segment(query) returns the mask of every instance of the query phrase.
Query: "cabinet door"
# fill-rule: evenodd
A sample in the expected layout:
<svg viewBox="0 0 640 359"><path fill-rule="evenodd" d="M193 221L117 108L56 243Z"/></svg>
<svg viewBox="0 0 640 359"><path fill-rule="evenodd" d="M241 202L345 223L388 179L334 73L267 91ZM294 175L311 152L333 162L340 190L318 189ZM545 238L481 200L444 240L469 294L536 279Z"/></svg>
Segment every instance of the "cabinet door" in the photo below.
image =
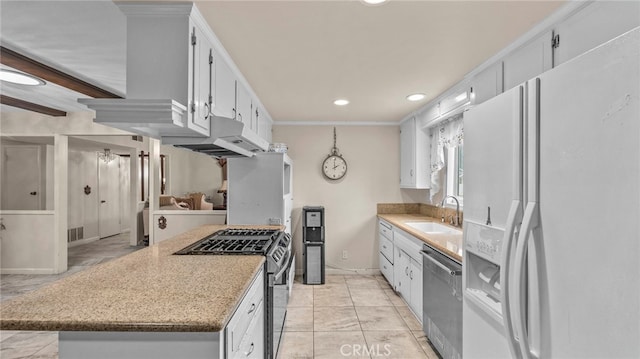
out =
<svg viewBox="0 0 640 359"><path fill-rule="evenodd" d="M400 162L400 188L428 189L430 186L430 158L429 137L425 131L418 127L419 120L414 117L412 117L401 124L400 135L400 153L401 157Z"/></svg>
<svg viewBox="0 0 640 359"><path fill-rule="evenodd" d="M215 88L214 113L218 116L236 119L236 114L235 102L236 94L236 78L235 76L227 64L219 57L215 63L215 74L214 78Z"/></svg>
<svg viewBox="0 0 640 359"><path fill-rule="evenodd" d="M555 50L554 67L571 59L591 49L640 25L640 1L597 1L590 4L577 14L560 23L556 29L556 33L560 36L559 47Z"/></svg>
<svg viewBox="0 0 640 359"><path fill-rule="evenodd" d="M266 140L271 144L272 138L272 121L268 114L264 111L260 111L258 118L258 135Z"/></svg>
<svg viewBox="0 0 640 359"><path fill-rule="evenodd" d="M403 251L399 248L395 247L394 273L395 290L408 302L410 301L411 285L409 274L410 266L410 257Z"/></svg>
<svg viewBox="0 0 640 359"><path fill-rule="evenodd" d="M503 79L505 91L514 87L552 68L552 47L551 43L552 37L552 32L550 31L540 36L526 45L516 50L511 54L505 58L503 64L504 68Z"/></svg>
<svg viewBox="0 0 640 359"><path fill-rule="evenodd" d="M259 134L259 122L261 111L258 105L258 104L253 101L252 100L251 119L251 129L255 132Z"/></svg>
<svg viewBox="0 0 640 359"><path fill-rule="evenodd" d="M415 184L415 138L414 134L415 118L411 118L401 124L400 131L400 177L400 187L413 187Z"/></svg>
<svg viewBox="0 0 640 359"><path fill-rule="evenodd" d="M423 292L422 267L422 263L412 258L410 261L410 267L409 274L411 282L411 290L409 304L411 308L418 317L422 320Z"/></svg>
<svg viewBox="0 0 640 359"><path fill-rule="evenodd" d="M192 69L191 74L190 92L191 92L189 109L190 115L189 127L205 133L208 135L210 127L210 116L212 102L213 72L213 57L212 46L204 35L201 29L194 25L191 42L192 47L191 62Z"/></svg>
<svg viewBox="0 0 640 359"><path fill-rule="evenodd" d="M251 110L252 104L250 95L245 86L239 81L237 81L236 90L236 98L237 120L241 121L249 128L251 128L251 120L252 122Z"/></svg>
<svg viewBox="0 0 640 359"><path fill-rule="evenodd" d="M474 105L482 103L489 99L494 97L502 92L502 62L498 62L475 75L471 81L471 86L473 90L472 100Z"/></svg>

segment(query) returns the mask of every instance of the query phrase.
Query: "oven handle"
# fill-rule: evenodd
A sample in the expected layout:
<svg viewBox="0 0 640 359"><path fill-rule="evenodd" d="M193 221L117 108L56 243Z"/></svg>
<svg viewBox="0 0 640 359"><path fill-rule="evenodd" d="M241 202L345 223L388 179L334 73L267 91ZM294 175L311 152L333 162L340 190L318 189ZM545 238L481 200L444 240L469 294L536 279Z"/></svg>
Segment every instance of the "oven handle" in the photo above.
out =
<svg viewBox="0 0 640 359"><path fill-rule="evenodd" d="M279 281L282 276L287 270L289 267L292 255L292 252L288 250L287 259L282 262L287 264L283 266L277 274L275 274L273 278L274 282Z"/></svg>

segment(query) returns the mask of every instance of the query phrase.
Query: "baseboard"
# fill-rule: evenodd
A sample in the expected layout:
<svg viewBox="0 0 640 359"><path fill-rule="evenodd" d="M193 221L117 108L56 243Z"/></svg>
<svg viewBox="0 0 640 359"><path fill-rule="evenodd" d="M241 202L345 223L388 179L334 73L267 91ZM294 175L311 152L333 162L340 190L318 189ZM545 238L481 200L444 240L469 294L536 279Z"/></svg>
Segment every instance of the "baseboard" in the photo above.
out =
<svg viewBox="0 0 640 359"><path fill-rule="evenodd" d="M325 267L325 274L330 275L377 275L382 273L379 269L347 269L335 268Z"/></svg>
<svg viewBox="0 0 640 359"><path fill-rule="evenodd" d="M98 236L93 237L84 239L77 240L69 243L68 244L68 248L89 243L96 241L100 239Z"/></svg>
<svg viewBox="0 0 640 359"><path fill-rule="evenodd" d="M0 270L0 274L12 274L33 275L46 275L57 274L55 270L51 268L2 268Z"/></svg>

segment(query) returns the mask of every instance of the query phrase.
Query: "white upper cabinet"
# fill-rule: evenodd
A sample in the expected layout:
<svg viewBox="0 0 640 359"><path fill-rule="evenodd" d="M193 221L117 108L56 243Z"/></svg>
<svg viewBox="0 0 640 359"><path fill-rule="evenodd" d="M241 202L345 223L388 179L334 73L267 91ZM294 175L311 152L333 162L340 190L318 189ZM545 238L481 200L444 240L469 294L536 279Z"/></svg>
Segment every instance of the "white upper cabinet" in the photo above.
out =
<svg viewBox="0 0 640 359"><path fill-rule="evenodd" d="M553 58L552 51L552 32L550 31L545 33L523 46L519 48L505 58L503 62L503 77L504 91L512 88L552 68L552 62Z"/></svg>
<svg viewBox="0 0 640 359"><path fill-rule="evenodd" d="M259 136L271 143L272 139L272 128L273 122L271 118L268 113L260 109L259 110L257 120L258 132Z"/></svg>
<svg viewBox="0 0 640 359"><path fill-rule="evenodd" d="M209 117L210 99L213 95L212 40L207 36L208 26L195 6L191 3L166 5L144 5L137 3L117 3L127 18L127 100L147 100L169 99L178 104L172 104L167 100L167 104L186 110L181 117L175 115L166 119L146 118L144 123L138 118L132 118L129 122L141 121L160 136L208 136L210 129ZM154 104L149 100L149 106Z"/></svg>
<svg viewBox="0 0 640 359"><path fill-rule="evenodd" d="M640 1L595 1L590 4L576 16L571 17L559 24L556 28L556 32L559 36L559 43L554 56L554 66L561 64L591 49L640 25Z"/></svg>
<svg viewBox="0 0 640 359"><path fill-rule="evenodd" d="M236 108L237 112L236 116L236 120L243 122L247 127L255 131L255 130L252 126L252 116L251 112L252 108L252 100L246 88L240 81L236 81Z"/></svg>
<svg viewBox="0 0 640 359"><path fill-rule="evenodd" d="M429 167L430 157L430 153L429 138L425 131L419 126L419 121L414 116L402 122L400 129L400 187L405 188L426 189L430 188L430 171Z"/></svg>
<svg viewBox="0 0 640 359"><path fill-rule="evenodd" d="M236 86L237 78L225 61L219 59L215 63L215 97L213 113L217 116L236 119Z"/></svg>
<svg viewBox="0 0 640 359"><path fill-rule="evenodd" d="M467 84L462 84L454 89L450 90L448 95L441 99L439 106L440 116L449 116L461 111L465 106L470 104L471 98L470 86Z"/></svg>
<svg viewBox="0 0 640 359"><path fill-rule="evenodd" d="M502 91L502 62L498 62L485 69L471 79L472 96L471 94L472 104L476 105L482 103L491 98L503 92Z"/></svg>

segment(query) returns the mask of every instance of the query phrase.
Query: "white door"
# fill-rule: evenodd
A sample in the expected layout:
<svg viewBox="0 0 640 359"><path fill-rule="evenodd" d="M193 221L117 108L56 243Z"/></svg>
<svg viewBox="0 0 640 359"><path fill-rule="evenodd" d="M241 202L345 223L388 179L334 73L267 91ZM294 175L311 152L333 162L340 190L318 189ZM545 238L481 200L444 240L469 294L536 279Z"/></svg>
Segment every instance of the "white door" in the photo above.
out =
<svg viewBox="0 0 640 359"><path fill-rule="evenodd" d="M2 210L38 210L42 209L41 200L41 148L38 146L3 146L2 181Z"/></svg>
<svg viewBox="0 0 640 359"><path fill-rule="evenodd" d="M415 118L412 118L401 124L400 135L400 187L415 187L415 158L416 154L415 141Z"/></svg>
<svg viewBox="0 0 640 359"><path fill-rule="evenodd" d="M422 263L417 261L413 259L410 259L410 268L411 292L411 296L410 305L416 315L422 320L423 310L423 277L422 275L423 271L422 267Z"/></svg>
<svg viewBox="0 0 640 359"><path fill-rule="evenodd" d="M107 163L99 158L98 161L99 202L99 237L103 238L115 235L120 233L120 186L119 159L117 158Z"/></svg>
<svg viewBox="0 0 640 359"><path fill-rule="evenodd" d="M540 358L596 357L605 358L640 358L640 283L638 279L640 244L640 96L640 28L629 35L606 44L568 62L540 77L540 168L539 173L540 225L532 241L543 254L535 258L539 268L541 303Z"/></svg>

